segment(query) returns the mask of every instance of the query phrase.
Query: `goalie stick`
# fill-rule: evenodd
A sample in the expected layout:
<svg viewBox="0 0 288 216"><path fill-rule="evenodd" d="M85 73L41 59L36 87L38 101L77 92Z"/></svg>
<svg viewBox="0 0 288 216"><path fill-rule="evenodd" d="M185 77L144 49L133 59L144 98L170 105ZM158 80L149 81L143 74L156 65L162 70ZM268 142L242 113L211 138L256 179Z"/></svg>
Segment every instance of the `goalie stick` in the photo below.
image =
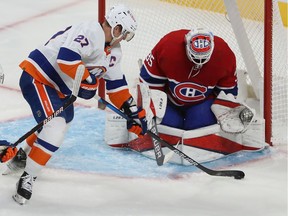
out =
<svg viewBox="0 0 288 216"><path fill-rule="evenodd" d="M158 166L162 166L164 163L164 161L168 161L168 159L165 160L165 156L163 153L161 144L158 140L151 137L152 138L153 148L155 156L156 161ZM153 124L151 129L150 129L153 133L158 134L158 132L156 122L156 116L155 109L151 98L150 101L150 107L153 113L152 124ZM138 106L142 106L143 108L142 94L140 89L140 85L138 83L137 88L138 95L137 100L138 100L137 103Z"/></svg>
<svg viewBox="0 0 288 216"><path fill-rule="evenodd" d="M200 164L196 161L172 145L161 138L150 130L147 130L147 134L151 136L153 138L157 140L167 147L179 156L206 173L213 176L220 176L233 177L236 179L240 179L244 178L245 174L243 171L237 170L213 170L206 167ZM130 119L127 115L110 103L97 95L94 96L95 99L104 104L113 111L121 116L127 120L131 120Z"/></svg>
<svg viewBox="0 0 288 216"><path fill-rule="evenodd" d="M157 165L159 166L163 166L162 165L170 160L173 155L174 154L170 154L166 156L163 153L161 144L158 140L151 137L152 138L153 148ZM152 125L151 131L156 134L158 134L158 131L156 121L156 115L154 105L152 99L150 99L150 107L152 111L153 115L152 121L153 127ZM138 97L138 105L141 104L142 106L142 96L140 86L138 83L137 87ZM138 59L138 63L139 69L140 71L143 64L143 63L142 59ZM151 98L151 93L150 96Z"/></svg>
<svg viewBox="0 0 288 216"><path fill-rule="evenodd" d="M2 153L0 148L0 161L2 164L2 157L5 153L5 150L9 147L15 148L16 146L22 142L32 134L39 130L42 127L47 123L57 116L62 112L68 107L76 101L80 86L82 78L84 73L85 67L84 65L79 65L77 69L75 79L73 85L72 94L65 102L62 107L61 107L55 111L49 116L35 126L29 131L19 138L16 142L12 143L11 143L6 140L0 140L0 147L6 147L6 149L2 149Z"/></svg>

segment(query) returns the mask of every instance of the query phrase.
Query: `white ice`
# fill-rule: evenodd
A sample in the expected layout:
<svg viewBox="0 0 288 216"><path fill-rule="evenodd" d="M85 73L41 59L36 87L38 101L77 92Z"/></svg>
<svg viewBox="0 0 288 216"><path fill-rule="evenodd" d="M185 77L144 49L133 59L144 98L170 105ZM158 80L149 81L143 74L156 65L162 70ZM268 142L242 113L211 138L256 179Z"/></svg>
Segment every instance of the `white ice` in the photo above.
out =
<svg viewBox="0 0 288 216"><path fill-rule="evenodd" d="M162 178L122 177L111 175L107 175L51 168L44 169L34 186L32 199L24 207L17 204L10 198L15 191L15 184L20 176L0 176L0 216L63 215L87 215L132 216L153 215L158 216L163 215L228 216L287 216L287 145L275 145L272 149L272 154L268 157L233 166L233 169L243 170L246 174L245 179L239 180L223 177L212 177L203 172L189 173L176 178L168 176ZM55 31L75 22L97 16L97 1L81 0L52 0L46 1L28 0L24 1L13 0L11 1L1 1L0 14L0 61L5 73L5 83L0 88L0 125L6 122L19 122L23 118L31 116L30 109L17 89L20 72L18 64L34 48L48 39ZM85 102L80 100L78 103L90 106L95 106L95 101ZM0 164L0 174L5 170L5 164ZM110 166L119 166L119 164L110 164ZM149 163L149 166L156 166L156 164ZM22 126L18 123L15 128ZM54 8L61 8L56 12ZM65 9L60 7L66 5Z"/></svg>

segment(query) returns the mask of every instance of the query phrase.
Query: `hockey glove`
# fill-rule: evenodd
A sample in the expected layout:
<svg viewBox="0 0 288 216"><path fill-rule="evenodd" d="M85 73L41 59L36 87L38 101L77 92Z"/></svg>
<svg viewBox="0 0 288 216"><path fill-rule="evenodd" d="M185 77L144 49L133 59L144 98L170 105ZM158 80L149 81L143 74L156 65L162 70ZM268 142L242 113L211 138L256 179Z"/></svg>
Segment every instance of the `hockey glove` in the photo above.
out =
<svg viewBox="0 0 288 216"><path fill-rule="evenodd" d="M215 100L211 107L212 112L214 113L217 120L222 130L227 133L234 133L232 134L244 133L252 122L255 116L255 110L251 108L244 104L239 103L234 97L234 96L230 94L226 95L222 90Z"/></svg>
<svg viewBox="0 0 288 216"><path fill-rule="evenodd" d="M0 156L0 161L2 162L6 162L14 157L17 153L18 149L15 147L7 147L7 148L1 151Z"/></svg>
<svg viewBox="0 0 288 216"><path fill-rule="evenodd" d="M81 98L86 99L90 99L95 96L99 82L98 83L98 78L94 77L96 76L91 75L89 78L90 82L89 82L86 80L82 81L80 87L78 95Z"/></svg>
<svg viewBox="0 0 288 216"><path fill-rule="evenodd" d="M103 77L107 70L104 66L97 66L95 67L87 67L88 70L90 74L97 78L99 78Z"/></svg>
<svg viewBox="0 0 288 216"><path fill-rule="evenodd" d="M147 125L146 114L145 110L141 108L137 108L137 107L132 97L131 97L126 101L125 101L121 108L123 111L124 109L124 113L127 114L130 119L131 120L127 120L127 127L128 131L133 133L137 135L137 136L141 138L147 131Z"/></svg>

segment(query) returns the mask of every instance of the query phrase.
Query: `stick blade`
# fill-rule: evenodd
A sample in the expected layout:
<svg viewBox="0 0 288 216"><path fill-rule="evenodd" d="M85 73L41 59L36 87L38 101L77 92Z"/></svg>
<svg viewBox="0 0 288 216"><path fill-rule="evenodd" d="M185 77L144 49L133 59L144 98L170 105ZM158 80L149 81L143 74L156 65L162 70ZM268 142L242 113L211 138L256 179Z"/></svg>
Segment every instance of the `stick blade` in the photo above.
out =
<svg viewBox="0 0 288 216"><path fill-rule="evenodd" d="M174 151L170 151L170 152L166 154L164 160L164 164L168 162L173 156L174 155ZM175 147L176 148L178 149L178 147L180 143L180 141L178 141Z"/></svg>
<svg viewBox="0 0 288 216"><path fill-rule="evenodd" d="M156 160L158 166L162 166L165 162L164 163L165 159L165 157L166 156L162 155L159 157L155 156L157 157Z"/></svg>
<svg viewBox="0 0 288 216"><path fill-rule="evenodd" d="M243 171L239 170L217 170L219 171L213 170L206 170L207 173L214 176L219 176L230 177L234 177L236 179L243 179L245 177L245 173Z"/></svg>

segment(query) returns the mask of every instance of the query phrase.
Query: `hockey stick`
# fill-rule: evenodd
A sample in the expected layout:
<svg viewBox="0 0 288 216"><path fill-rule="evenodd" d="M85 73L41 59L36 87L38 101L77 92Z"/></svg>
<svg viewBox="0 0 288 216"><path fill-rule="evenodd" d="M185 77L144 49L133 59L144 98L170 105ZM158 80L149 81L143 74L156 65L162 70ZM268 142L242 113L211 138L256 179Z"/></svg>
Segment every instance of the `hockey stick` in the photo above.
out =
<svg viewBox="0 0 288 216"><path fill-rule="evenodd" d="M152 138L153 148L155 156L156 161L158 166L162 166L164 163L165 159L165 155L163 153L161 143L157 140L151 137ZM150 103L150 107L152 111L153 115L152 122L153 120L153 125L151 129L152 132L156 134L158 134L158 132L156 122L156 117L155 110L152 100ZM137 89L138 95L137 100L137 105L143 106L142 94L140 89L140 85L137 85ZM165 160L167 161L169 160L167 159ZM151 103L152 101L152 105Z"/></svg>
<svg viewBox="0 0 288 216"><path fill-rule="evenodd" d="M32 134L39 130L42 127L50 121L61 113L68 107L76 101L80 86L81 82L84 72L85 68L84 65L79 65L77 69L76 75L75 78L73 85L72 94L65 102L62 107L61 107L55 111L49 116L39 123L29 131L19 138L16 142L12 143L11 143L6 140L0 140L0 146L12 147L14 148L15 147L22 142ZM0 159L1 163L2 161L1 155L2 156L5 149L4 149L0 155Z"/></svg>
<svg viewBox="0 0 288 216"><path fill-rule="evenodd" d="M153 147L155 155L156 161L158 166L161 166L165 163L163 162L167 163L170 158L169 159L167 158L166 157L163 153L161 143L160 144L159 140L155 139L156 138L151 137L152 139ZM156 124L156 120L153 118L154 125L151 129L151 132L155 134L158 134L158 132Z"/></svg>
<svg viewBox="0 0 288 216"><path fill-rule="evenodd" d="M187 155L164 140L150 130L147 130L147 134L151 136L153 138L157 140L167 147L182 158L186 160L192 164L206 173L213 176L222 176L233 177L236 179L240 179L244 178L245 174L243 171L237 170L213 170L206 167L198 163L198 162L191 158ZM127 115L110 103L103 99L97 95L93 97L104 104L113 111L118 114L127 120L131 119L127 116Z"/></svg>
<svg viewBox="0 0 288 216"><path fill-rule="evenodd" d="M184 153L167 142L155 134L150 131L147 131L148 134L156 139L157 139L163 144L175 153L192 164L193 165L210 175L215 176L222 176L233 177L236 179L240 179L244 178L245 174L243 171L237 170L213 170L206 167L200 164L196 161Z"/></svg>
<svg viewBox="0 0 288 216"><path fill-rule="evenodd" d="M161 144L158 140L151 137L152 138L153 148L157 165L160 166L169 161L168 160L172 157L171 153L169 156L170 158L164 158L166 157L163 153ZM158 134L158 131L156 123L156 115L154 105L152 100L152 103L150 107L152 111L153 115L152 122L153 120L153 125L151 129L151 130L154 134ZM137 85L138 95L138 104L142 104L142 96L141 92L140 87L141 86ZM143 64L143 63L142 59L138 59L138 63L139 69L140 71ZM151 98L151 94L150 92L150 96ZM140 101L139 99L140 97Z"/></svg>
<svg viewBox="0 0 288 216"><path fill-rule="evenodd" d="M166 154L164 160L163 164L167 163L173 156L174 155L174 151L170 151L170 152ZM180 143L180 141L178 141L175 148L178 149L178 147Z"/></svg>

